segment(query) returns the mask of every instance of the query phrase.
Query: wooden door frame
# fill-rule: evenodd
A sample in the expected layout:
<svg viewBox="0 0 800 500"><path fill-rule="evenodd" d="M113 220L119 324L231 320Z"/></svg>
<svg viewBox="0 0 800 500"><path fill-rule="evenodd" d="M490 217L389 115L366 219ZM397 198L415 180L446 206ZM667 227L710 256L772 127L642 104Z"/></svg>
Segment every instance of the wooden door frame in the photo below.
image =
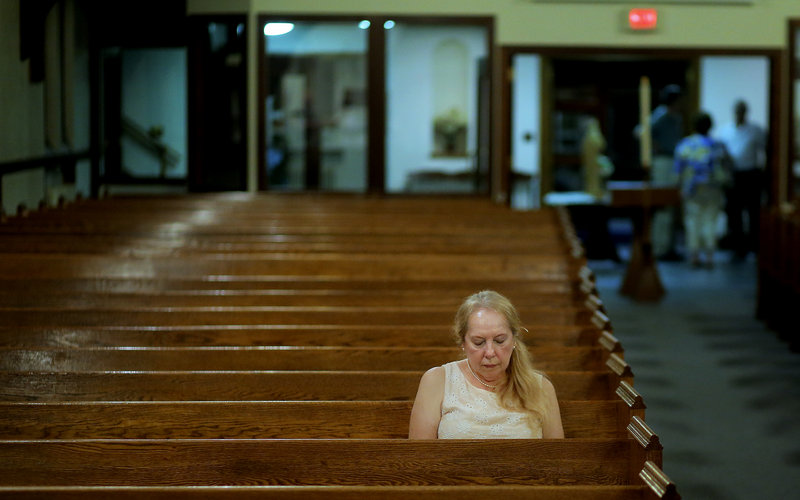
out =
<svg viewBox="0 0 800 500"><path fill-rule="evenodd" d="M795 178L793 170L795 158L800 157L800 144L794 144L798 126L795 119L795 112L797 103L800 98L795 91L796 83L800 78L800 64L798 60L800 53L797 49L797 44L800 39L800 18L795 18L788 21L788 91L789 114L788 119L788 138L787 161L788 167L785 193L785 201L792 201L799 196L795 193L800 192L800 181Z"/></svg>

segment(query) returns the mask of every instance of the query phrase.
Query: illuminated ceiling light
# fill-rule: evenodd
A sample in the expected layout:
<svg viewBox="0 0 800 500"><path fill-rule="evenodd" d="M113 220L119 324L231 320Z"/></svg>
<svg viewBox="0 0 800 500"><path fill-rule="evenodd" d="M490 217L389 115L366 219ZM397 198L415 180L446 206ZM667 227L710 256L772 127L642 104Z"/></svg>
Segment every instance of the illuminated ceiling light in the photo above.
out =
<svg viewBox="0 0 800 500"><path fill-rule="evenodd" d="M363 30L367 29L369 28L371 24L370 21L366 20L363 20L358 23L358 27Z"/></svg>
<svg viewBox="0 0 800 500"><path fill-rule="evenodd" d="M392 20L388 20L384 23L383 27L388 30L394 28L396 23Z"/></svg>
<svg viewBox="0 0 800 500"><path fill-rule="evenodd" d="M294 29L294 23L276 22L267 23L264 28L264 34L267 36L277 36L282 35L288 33Z"/></svg>

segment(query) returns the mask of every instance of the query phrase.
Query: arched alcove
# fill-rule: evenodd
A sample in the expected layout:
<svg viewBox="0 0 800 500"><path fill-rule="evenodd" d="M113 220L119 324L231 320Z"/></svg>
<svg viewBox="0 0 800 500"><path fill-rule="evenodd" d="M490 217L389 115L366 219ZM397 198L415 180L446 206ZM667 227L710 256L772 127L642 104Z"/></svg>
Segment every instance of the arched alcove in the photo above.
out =
<svg viewBox="0 0 800 500"><path fill-rule="evenodd" d="M433 112L434 156L463 156L467 155L466 146L468 115L468 102L469 54L468 49L462 41L453 38L449 38L439 42L432 52L433 98Z"/></svg>

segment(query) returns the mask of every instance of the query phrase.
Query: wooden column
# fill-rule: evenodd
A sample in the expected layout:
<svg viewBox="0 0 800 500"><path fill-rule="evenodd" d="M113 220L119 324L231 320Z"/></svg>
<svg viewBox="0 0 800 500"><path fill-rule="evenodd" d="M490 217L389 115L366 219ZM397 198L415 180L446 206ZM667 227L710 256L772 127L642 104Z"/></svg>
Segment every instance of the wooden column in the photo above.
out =
<svg viewBox="0 0 800 500"><path fill-rule="evenodd" d="M624 279L619 291L623 295L629 296L636 300L645 301L658 300L666 293L659 276L655 257L652 248L651 230L653 213L656 208L678 204L680 200L680 193L676 188L654 187L645 182L633 181L635 182L618 182L608 183L608 189L612 196L611 205L629 210L633 223L634 231L630 258Z"/></svg>

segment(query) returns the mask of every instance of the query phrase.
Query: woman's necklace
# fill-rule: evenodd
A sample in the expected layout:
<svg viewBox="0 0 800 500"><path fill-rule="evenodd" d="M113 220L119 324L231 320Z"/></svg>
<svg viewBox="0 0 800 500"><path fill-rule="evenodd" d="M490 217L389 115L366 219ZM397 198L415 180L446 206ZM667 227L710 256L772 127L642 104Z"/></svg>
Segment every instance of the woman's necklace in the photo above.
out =
<svg viewBox="0 0 800 500"><path fill-rule="evenodd" d="M468 360L467 361L467 365L470 372L473 376L479 383L492 390L493 392L497 387L497 385L490 385L485 382L478 377L472 369Z"/></svg>

